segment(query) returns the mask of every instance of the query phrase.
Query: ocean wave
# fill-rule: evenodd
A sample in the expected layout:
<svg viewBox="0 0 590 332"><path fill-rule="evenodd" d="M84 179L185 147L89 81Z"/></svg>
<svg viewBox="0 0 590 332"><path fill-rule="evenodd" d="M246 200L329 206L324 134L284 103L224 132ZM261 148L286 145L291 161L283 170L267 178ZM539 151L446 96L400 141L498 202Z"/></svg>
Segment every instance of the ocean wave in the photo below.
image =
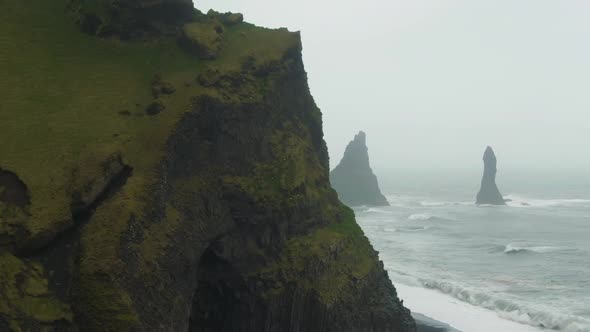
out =
<svg viewBox="0 0 590 332"><path fill-rule="evenodd" d="M529 197L521 194L511 193L511 194L504 196L507 205L511 207L543 207L574 206L590 206L590 198L552 198L548 199ZM388 200L394 207L417 207L434 208L452 206L470 206L475 205L475 201L453 201L437 200L432 198L424 197L396 196L388 196ZM490 205L482 204L480 206L498 207L495 205Z"/></svg>
<svg viewBox="0 0 590 332"><path fill-rule="evenodd" d="M413 221L437 221L435 220L444 221L453 221L453 219L449 218L442 217L426 213L416 213L408 216L407 219Z"/></svg>
<svg viewBox="0 0 590 332"><path fill-rule="evenodd" d="M435 217L431 215L426 213L416 213L416 214L409 215L407 219L410 220L419 221L423 221L430 220L434 218Z"/></svg>
<svg viewBox="0 0 590 332"><path fill-rule="evenodd" d="M455 206L460 206L458 205L464 206L475 205L475 202L467 201L422 201L421 200L420 205L424 207L434 207Z"/></svg>
<svg viewBox="0 0 590 332"><path fill-rule="evenodd" d="M449 206L466 205L474 205L476 201L460 201L438 200L434 197L405 195L395 194L397 195L386 195L388 201L392 207L418 207L433 208Z"/></svg>
<svg viewBox="0 0 590 332"><path fill-rule="evenodd" d="M421 231L428 230L432 228L432 226L402 226L397 229L397 231L404 232L416 232Z"/></svg>
<svg viewBox="0 0 590 332"><path fill-rule="evenodd" d="M449 282L423 279L419 279L418 285L430 289L436 290L462 301L473 305L495 311L499 317L521 323L541 328L569 332L586 332L590 331L590 320L581 317L559 313L554 310L546 308L536 308L518 303L507 299L503 299L474 289L459 286Z"/></svg>
<svg viewBox="0 0 590 332"><path fill-rule="evenodd" d="M393 212L382 208L378 208L372 207L371 208L367 208L364 212L373 213L387 214L391 215L394 214Z"/></svg>
<svg viewBox="0 0 590 332"><path fill-rule="evenodd" d="M585 206L590 205L590 199L585 198L553 199L542 199L527 197L522 195L516 194L511 194L504 197L507 201L507 205L513 207L548 207L567 206L571 206L580 205Z"/></svg>
<svg viewBox="0 0 590 332"><path fill-rule="evenodd" d="M449 205L449 202L428 201L423 201L419 203L421 206L430 207L435 207Z"/></svg>
<svg viewBox="0 0 590 332"><path fill-rule="evenodd" d="M507 254L512 254L535 253L548 253L558 251L563 249L559 247L547 246L533 246L521 245L509 244L505 246L504 253Z"/></svg>

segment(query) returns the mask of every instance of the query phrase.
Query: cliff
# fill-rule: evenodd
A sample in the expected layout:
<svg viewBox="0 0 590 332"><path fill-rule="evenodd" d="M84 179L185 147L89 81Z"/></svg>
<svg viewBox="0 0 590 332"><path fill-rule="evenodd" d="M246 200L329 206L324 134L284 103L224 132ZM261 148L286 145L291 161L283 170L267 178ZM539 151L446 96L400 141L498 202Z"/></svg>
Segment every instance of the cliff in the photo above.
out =
<svg viewBox="0 0 590 332"><path fill-rule="evenodd" d="M35 1L6 0L0 13L0 62L2 102L0 109L0 230L0 331L308 331L415 331L414 321L401 303L377 255L355 221L352 211L341 204L329 184L328 156L322 133L321 114L310 94L302 61L300 36L284 29L268 30L243 22L240 14L199 13L188 0L71 0Z"/></svg>
<svg viewBox="0 0 590 332"><path fill-rule="evenodd" d="M388 202L380 190L377 178L370 167L368 151L366 144L366 134L361 130L347 146L342 159L336 168L334 168L330 174L330 178L333 188L336 190L341 201L350 206L370 205L371 206L389 206Z"/></svg>
<svg viewBox="0 0 590 332"><path fill-rule="evenodd" d="M500 192L495 182L497 170L497 160L494 152L492 148L488 146L485 151L483 156L484 166L484 171L481 183L481 188L477 195L476 204L505 205L505 201Z"/></svg>

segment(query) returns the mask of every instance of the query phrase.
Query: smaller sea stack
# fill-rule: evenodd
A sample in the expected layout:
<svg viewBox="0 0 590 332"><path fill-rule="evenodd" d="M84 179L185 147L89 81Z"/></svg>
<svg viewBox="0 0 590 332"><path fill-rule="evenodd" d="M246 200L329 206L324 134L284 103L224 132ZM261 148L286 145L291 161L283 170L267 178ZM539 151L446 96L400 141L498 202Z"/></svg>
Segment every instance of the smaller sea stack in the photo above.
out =
<svg viewBox="0 0 590 332"><path fill-rule="evenodd" d="M341 201L347 205L352 206L368 205L371 206L389 206L388 202L380 190L377 179L370 166L368 153L368 149L366 145L366 134L361 130L348 145L341 161L337 167L330 173L332 187L336 190Z"/></svg>
<svg viewBox="0 0 590 332"><path fill-rule="evenodd" d="M481 188L476 199L476 204L502 205L506 205L505 201L498 188L495 181L497 170L497 160L494 151L489 145L485 151L483 156L484 166L484 171L481 183Z"/></svg>

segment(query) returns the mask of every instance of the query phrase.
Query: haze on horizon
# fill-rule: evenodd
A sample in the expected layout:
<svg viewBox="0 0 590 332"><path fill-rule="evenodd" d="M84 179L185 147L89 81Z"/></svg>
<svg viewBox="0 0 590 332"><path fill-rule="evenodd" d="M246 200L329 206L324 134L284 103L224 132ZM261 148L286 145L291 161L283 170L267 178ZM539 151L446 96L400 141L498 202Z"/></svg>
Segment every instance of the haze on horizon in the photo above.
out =
<svg viewBox="0 0 590 332"><path fill-rule="evenodd" d="M209 10L242 12L248 22L267 27L283 27L302 32L305 64L312 92L323 113L325 138L328 144L332 168L337 165L347 144L360 129L366 131L373 168L482 168L481 158L486 145L494 146L500 168L590 168L590 45L587 40L590 33L590 2L583 0L501 0L497 1L447 0L286 1L266 0L195 0L196 7L203 11Z"/></svg>

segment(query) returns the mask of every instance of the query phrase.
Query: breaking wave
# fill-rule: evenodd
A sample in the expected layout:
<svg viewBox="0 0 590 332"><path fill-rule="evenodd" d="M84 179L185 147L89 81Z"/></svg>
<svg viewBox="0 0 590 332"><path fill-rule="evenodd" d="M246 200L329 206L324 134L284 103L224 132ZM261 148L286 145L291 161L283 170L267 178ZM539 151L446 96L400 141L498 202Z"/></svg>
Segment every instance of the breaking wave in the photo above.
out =
<svg viewBox="0 0 590 332"><path fill-rule="evenodd" d="M465 201L422 201L421 200L420 205L424 207L439 207L448 206L467 205L475 205L475 202Z"/></svg>
<svg viewBox="0 0 590 332"><path fill-rule="evenodd" d="M379 208L371 207L364 210L364 212L373 213L387 214L390 215L395 214L391 211L389 211L385 209Z"/></svg>
<svg viewBox="0 0 590 332"><path fill-rule="evenodd" d="M540 199L527 197L517 194L511 194L504 197L507 201L507 205L513 207L556 207L561 206L568 207L566 206L584 205L582 206L590 205L590 199L584 198L555 199Z"/></svg>
<svg viewBox="0 0 590 332"><path fill-rule="evenodd" d="M399 228L398 227L398 231L403 232L416 232L421 231L428 230L432 228L432 226L403 226Z"/></svg>
<svg viewBox="0 0 590 332"><path fill-rule="evenodd" d="M453 219L437 216L426 213L416 213L408 216L407 219L413 221L432 221L436 220L447 221L452 221Z"/></svg>
<svg viewBox="0 0 590 332"><path fill-rule="evenodd" d="M430 289L436 290L462 301L473 305L495 311L499 317L521 323L541 328L569 332L586 332L590 331L590 320L575 316L559 313L552 310L527 306L510 300L504 299L466 287L462 287L449 282L423 279L420 279L417 285Z"/></svg>
<svg viewBox="0 0 590 332"><path fill-rule="evenodd" d="M522 245L522 246L511 244L505 245L504 254L514 254L537 253L547 253L562 250L562 248L550 246L530 246Z"/></svg>
<svg viewBox="0 0 590 332"><path fill-rule="evenodd" d="M419 220L421 221L430 220L434 218L432 215L424 213L416 213L418 214L413 214L409 216L408 217L409 220Z"/></svg>
<svg viewBox="0 0 590 332"><path fill-rule="evenodd" d="M513 207L534 207L585 206L590 206L590 198L564 198L546 199L530 197L523 195L512 193L504 197L508 206ZM431 200L415 197L390 197L389 200L393 206L404 207L418 207L433 208L451 206L470 206L475 205L475 201L445 201ZM489 206L496 207L496 206L490 204ZM488 206L484 204L482 206Z"/></svg>

